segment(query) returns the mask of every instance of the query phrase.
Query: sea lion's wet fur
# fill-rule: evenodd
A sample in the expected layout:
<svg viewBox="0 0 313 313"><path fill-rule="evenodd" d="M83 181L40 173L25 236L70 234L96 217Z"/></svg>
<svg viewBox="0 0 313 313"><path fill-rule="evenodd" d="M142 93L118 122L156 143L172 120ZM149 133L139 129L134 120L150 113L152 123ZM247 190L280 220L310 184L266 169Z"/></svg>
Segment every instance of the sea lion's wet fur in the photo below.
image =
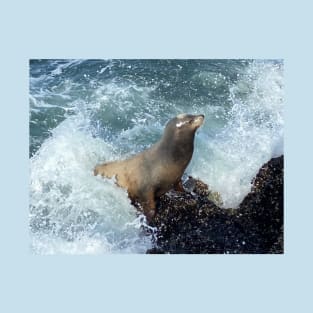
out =
<svg viewBox="0 0 313 313"><path fill-rule="evenodd" d="M110 178L115 176L117 184L127 190L131 200L139 203L142 207L145 214L149 221L154 217L156 208L155 200L172 188L181 189L181 178L192 157L194 145L194 136L197 129L203 122L204 115L193 115L181 114L170 120L167 124L162 138L148 149L126 160L110 162L96 166L94 170L94 175L99 175Z"/></svg>

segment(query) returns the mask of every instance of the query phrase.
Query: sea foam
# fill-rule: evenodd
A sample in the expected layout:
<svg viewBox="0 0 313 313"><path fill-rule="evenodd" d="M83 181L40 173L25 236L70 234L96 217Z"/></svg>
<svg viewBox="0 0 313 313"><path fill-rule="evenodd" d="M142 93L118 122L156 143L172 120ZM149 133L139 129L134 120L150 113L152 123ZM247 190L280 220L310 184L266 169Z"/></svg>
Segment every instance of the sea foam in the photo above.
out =
<svg viewBox="0 0 313 313"><path fill-rule="evenodd" d="M271 158L283 154L283 103L284 99L282 65L258 61L253 61L240 76L235 84L229 86L232 107L227 115L227 122L213 137L207 138L204 134L197 136L196 147L192 163L189 168L190 174L203 180L215 191L220 192L225 207L237 207L244 197L251 190L251 182L261 166Z"/></svg>
<svg viewBox="0 0 313 313"><path fill-rule="evenodd" d="M101 253L105 252L118 253L141 253L147 250L151 244L151 238L142 234L140 227L143 223L144 218L138 218L136 211L132 206L125 190L116 186L113 180L93 176L93 168L97 163L117 158L111 145L98 138L93 138L88 132L80 131L80 116L75 116L65 120L53 131L53 135L43 143L38 152L30 159L30 223L32 238L32 250L36 253L61 253L65 251L69 253Z"/></svg>

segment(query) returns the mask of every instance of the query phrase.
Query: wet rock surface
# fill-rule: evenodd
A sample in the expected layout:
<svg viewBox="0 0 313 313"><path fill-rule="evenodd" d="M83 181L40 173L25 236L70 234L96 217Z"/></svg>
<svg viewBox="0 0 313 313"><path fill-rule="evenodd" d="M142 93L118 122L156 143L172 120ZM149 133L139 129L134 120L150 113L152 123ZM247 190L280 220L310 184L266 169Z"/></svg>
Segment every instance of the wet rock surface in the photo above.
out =
<svg viewBox="0 0 313 313"><path fill-rule="evenodd" d="M270 253L283 253L283 168L284 160L283 156L272 159L262 166L254 180L252 190L244 199L237 209L227 209L219 207L220 200L216 194L211 192L206 184L191 177L184 184L186 192L170 192L160 198L157 215L151 226L156 227L157 231L155 238L155 248L148 250L148 254L159 253L193 254L224 253L238 254L243 253L255 253L259 254Z"/></svg>

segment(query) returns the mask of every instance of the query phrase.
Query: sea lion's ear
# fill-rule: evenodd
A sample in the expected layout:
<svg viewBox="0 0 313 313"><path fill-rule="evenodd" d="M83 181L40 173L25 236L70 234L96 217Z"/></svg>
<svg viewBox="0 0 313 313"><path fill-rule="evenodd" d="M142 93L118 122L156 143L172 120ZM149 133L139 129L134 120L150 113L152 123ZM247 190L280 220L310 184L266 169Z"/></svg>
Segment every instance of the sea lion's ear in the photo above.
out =
<svg viewBox="0 0 313 313"><path fill-rule="evenodd" d="M190 122L188 121L190 120L181 121L183 120L179 121L176 123L176 128L180 128L184 125Z"/></svg>
<svg viewBox="0 0 313 313"><path fill-rule="evenodd" d="M177 114L176 118L174 118L176 128L180 128L187 123L189 122L186 120L187 114L185 113L183 113L178 115Z"/></svg>

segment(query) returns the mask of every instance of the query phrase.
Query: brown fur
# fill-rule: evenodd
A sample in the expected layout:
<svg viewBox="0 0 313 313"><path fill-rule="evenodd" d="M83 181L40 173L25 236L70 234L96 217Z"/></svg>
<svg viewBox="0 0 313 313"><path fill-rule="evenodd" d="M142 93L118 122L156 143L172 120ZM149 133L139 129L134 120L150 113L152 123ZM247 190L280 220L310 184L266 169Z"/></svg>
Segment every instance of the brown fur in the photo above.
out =
<svg viewBox="0 0 313 313"><path fill-rule="evenodd" d="M203 122L204 115L197 116L184 114L176 117L169 121L166 127L162 139L148 149L126 160L110 162L96 166L94 170L94 175L99 175L110 178L116 177L117 184L127 190L131 200L137 202L142 206L144 213L150 222L156 213L156 199L171 189L182 190L181 178L192 157L194 136L196 130Z"/></svg>

